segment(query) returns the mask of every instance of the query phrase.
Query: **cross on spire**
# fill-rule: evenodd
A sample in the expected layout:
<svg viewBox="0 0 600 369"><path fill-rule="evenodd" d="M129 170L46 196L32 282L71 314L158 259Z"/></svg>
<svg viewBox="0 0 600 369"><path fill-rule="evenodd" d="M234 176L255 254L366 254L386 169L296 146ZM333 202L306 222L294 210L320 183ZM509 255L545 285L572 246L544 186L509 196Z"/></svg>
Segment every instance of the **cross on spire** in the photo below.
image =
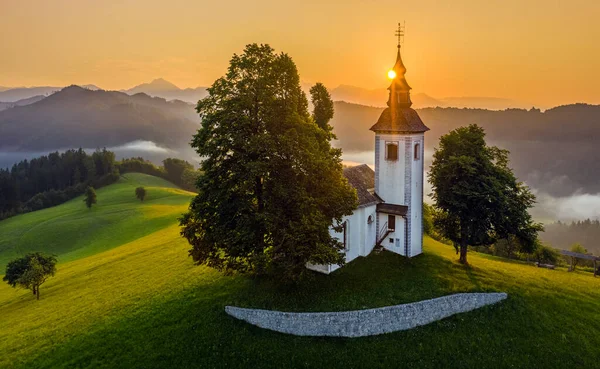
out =
<svg viewBox="0 0 600 369"><path fill-rule="evenodd" d="M405 21L404 24L400 23L398 23L398 28L395 33L395 37L396 35L398 38L398 43L397 47L400 48L404 41L405 27Z"/></svg>

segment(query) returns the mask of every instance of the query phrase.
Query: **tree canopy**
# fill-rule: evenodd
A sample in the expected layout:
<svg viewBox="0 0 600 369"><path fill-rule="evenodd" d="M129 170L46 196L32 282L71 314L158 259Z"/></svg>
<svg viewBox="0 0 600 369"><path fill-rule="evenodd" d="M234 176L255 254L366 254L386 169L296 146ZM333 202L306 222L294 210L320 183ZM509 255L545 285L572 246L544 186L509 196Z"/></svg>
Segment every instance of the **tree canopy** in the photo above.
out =
<svg viewBox="0 0 600 369"><path fill-rule="evenodd" d="M467 246L489 245L499 239L506 239L513 243L517 239L524 251L531 252L536 248L537 232L541 229L541 225L534 223L527 210L535 203L535 197L524 184L518 182L508 164L508 151L487 145L485 141L485 131L476 124L456 129L441 137L439 145L434 154L434 158L429 175L429 181L432 185L435 207L440 211L436 213L435 224L445 238L452 241L460 254L460 263L467 263Z"/></svg>
<svg viewBox="0 0 600 369"><path fill-rule="evenodd" d="M91 209L92 205L96 204L97 202L97 196L94 188L90 186L88 186L85 193L84 197L84 201L87 207Z"/></svg>
<svg viewBox="0 0 600 369"><path fill-rule="evenodd" d="M38 301L40 296L39 287L51 276L55 276L57 260L55 256L50 256L37 252L35 253L30 253L21 258L13 260L7 264L5 275L2 279L13 287L20 287L32 290Z"/></svg>
<svg viewBox="0 0 600 369"><path fill-rule="evenodd" d="M311 97L311 101L314 107L312 116L316 124L321 128L325 130L331 130L328 126L329 121L333 118L334 114L334 109L333 102L327 89L322 83L316 83L310 90Z"/></svg>
<svg viewBox="0 0 600 369"><path fill-rule="evenodd" d="M0 219L26 212L38 210L57 205L82 194L89 185L99 187L113 183L119 178L114 153L105 149L97 150L90 154L80 148L76 150L68 150L62 153L56 152L14 164L10 170L0 168Z"/></svg>
<svg viewBox="0 0 600 369"><path fill-rule="evenodd" d="M323 120L318 125L308 112L308 102L300 86L300 80L295 64L287 54L278 54L268 45L251 44L246 47L243 54L233 56L226 75L219 79L208 89L209 95L198 103L197 110L202 119L202 124L191 145L204 160L201 165L202 174L197 183L199 195L194 198L187 213L181 218L182 234L192 245L190 253L196 263L209 265L221 270L275 275L282 280L296 280L304 274L306 263L325 264L340 264L344 262L342 244L330 235L329 228L333 225L340 230L343 215L350 215L357 204L356 194L343 175L341 161L341 150L332 148L329 142L334 133L327 127L330 116L316 114Z"/></svg>
<svg viewBox="0 0 600 369"><path fill-rule="evenodd" d="M588 250L579 243L575 243L571 245L570 250L572 252L583 254L587 254ZM575 257L571 256L572 268L570 271L574 271L579 264L585 260Z"/></svg>

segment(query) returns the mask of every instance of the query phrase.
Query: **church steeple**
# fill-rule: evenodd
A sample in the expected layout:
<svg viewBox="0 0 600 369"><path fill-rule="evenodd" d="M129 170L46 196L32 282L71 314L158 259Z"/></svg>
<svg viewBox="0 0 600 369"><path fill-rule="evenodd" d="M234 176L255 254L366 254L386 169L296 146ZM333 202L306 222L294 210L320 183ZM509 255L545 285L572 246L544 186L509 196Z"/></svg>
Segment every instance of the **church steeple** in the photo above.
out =
<svg viewBox="0 0 600 369"><path fill-rule="evenodd" d="M402 108L410 108L412 104L410 97L410 92L411 88L407 82L405 76L406 72L406 68L403 63L401 56L401 45L404 35L404 26L399 23L396 35L398 38L397 55L395 64L388 74L388 75L392 80L390 87L388 88L389 92L389 96L387 104L391 109Z"/></svg>
<svg viewBox="0 0 600 369"><path fill-rule="evenodd" d="M420 133L430 130L423 123L415 110L411 109L412 103L410 96L411 87L407 82L405 76L406 72L406 68L402 60L401 51L402 40L404 36L404 26L398 23L398 28L395 35L398 37L397 54L396 61L392 69L388 72L388 76L391 80L391 84L389 87L388 107L381 114L376 124L369 129L376 132L411 133Z"/></svg>

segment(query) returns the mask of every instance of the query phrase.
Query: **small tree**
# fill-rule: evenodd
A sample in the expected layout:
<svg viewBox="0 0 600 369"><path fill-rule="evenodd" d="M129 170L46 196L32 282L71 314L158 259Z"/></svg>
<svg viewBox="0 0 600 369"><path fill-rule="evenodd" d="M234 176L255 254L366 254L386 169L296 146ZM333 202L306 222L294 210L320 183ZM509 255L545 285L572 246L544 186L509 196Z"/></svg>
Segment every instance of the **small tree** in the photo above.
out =
<svg viewBox="0 0 600 369"><path fill-rule="evenodd" d="M587 254L588 251L582 245L578 243L574 243L570 248L570 251L582 254ZM582 259L575 257L571 256L572 262L572 270L573 272L576 268L578 264L579 265L582 260Z"/></svg>
<svg viewBox="0 0 600 369"><path fill-rule="evenodd" d="M533 256L540 264L544 263L555 264L559 261L560 255L557 251L549 246L542 243L538 241L536 244L537 246L534 252L533 251Z"/></svg>
<svg viewBox="0 0 600 369"><path fill-rule="evenodd" d="M135 190L135 194L138 199L143 202L146 195L146 191L144 187L137 187Z"/></svg>
<svg viewBox="0 0 600 369"><path fill-rule="evenodd" d="M323 129L328 130L328 122L333 118L334 114L334 107L330 95L325 86L321 83L316 83L310 90L311 98L314 108L312 116L315 122L319 127Z"/></svg>
<svg viewBox="0 0 600 369"><path fill-rule="evenodd" d="M48 256L37 252L28 254L21 258L12 261L7 264L5 276L4 275L3 280L13 287L19 287L31 290L38 300L40 296L40 287L50 276L54 276L56 271L56 266L57 260L55 256Z"/></svg>
<svg viewBox="0 0 600 369"><path fill-rule="evenodd" d="M486 145L484 130L476 124L456 129L441 137L439 147L435 150L434 159L429 174L429 181L432 186L436 210L439 210L434 219L435 226L445 238L451 240L460 255L459 261L466 265L468 246L488 246L498 239L514 235L530 250L537 236L538 225L532 222L526 211L534 204L535 198L523 184L519 183L508 165L508 151Z"/></svg>
<svg viewBox="0 0 600 369"><path fill-rule="evenodd" d="M87 207L91 209L92 205L97 203L97 196L94 188L90 186L88 186L85 193L84 203L85 202Z"/></svg>

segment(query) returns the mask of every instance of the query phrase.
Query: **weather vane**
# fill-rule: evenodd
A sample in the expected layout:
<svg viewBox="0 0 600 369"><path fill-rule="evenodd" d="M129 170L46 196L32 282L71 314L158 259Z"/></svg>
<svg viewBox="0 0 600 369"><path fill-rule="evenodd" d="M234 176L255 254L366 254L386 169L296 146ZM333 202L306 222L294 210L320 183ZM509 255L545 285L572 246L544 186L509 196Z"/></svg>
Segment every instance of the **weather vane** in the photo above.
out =
<svg viewBox="0 0 600 369"><path fill-rule="evenodd" d="M398 38L398 47L399 49L404 42L405 28L405 21L404 24L400 23L398 23L398 28L395 33L395 34Z"/></svg>

